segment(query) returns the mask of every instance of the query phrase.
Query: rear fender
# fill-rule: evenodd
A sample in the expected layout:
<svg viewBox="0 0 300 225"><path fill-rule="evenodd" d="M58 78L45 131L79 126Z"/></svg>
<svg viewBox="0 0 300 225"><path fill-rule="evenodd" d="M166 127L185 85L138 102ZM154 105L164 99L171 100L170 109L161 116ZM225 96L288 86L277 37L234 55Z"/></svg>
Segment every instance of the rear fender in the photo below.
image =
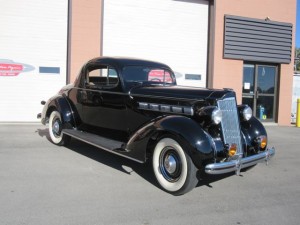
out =
<svg viewBox="0 0 300 225"><path fill-rule="evenodd" d="M52 111L57 110L61 115L63 124L63 128L69 128L74 127L76 126L74 118L72 109L67 99L62 96L58 95L57 95L48 100L44 107L42 121L44 121L44 125L48 119L49 118Z"/></svg>

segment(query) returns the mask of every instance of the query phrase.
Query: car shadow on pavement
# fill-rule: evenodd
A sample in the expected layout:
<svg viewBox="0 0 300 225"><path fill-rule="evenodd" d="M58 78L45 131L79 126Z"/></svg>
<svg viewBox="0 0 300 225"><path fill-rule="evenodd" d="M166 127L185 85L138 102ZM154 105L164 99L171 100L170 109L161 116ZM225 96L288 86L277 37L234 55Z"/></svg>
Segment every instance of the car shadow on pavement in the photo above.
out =
<svg viewBox="0 0 300 225"><path fill-rule="evenodd" d="M234 173L235 172L226 174L212 175L207 174L203 171L198 171L197 177L198 181L198 183L196 187L206 186L210 188L213 188L212 183L216 182L217 181L221 180L234 175Z"/></svg>
<svg viewBox="0 0 300 225"><path fill-rule="evenodd" d="M65 148L67 148L75 152L91 159L105 165L131 176L134 172L146 180L150 183L158 187L153 172L152 174L151 165L148 163L142 164L120 156L114 154L106 151L100 148L95 147L75 139L72 139L71 143Z"/></svg>
<svg viewBox="0 0 300 225"><path fill-rule="evenodd" d="M44 129L37 129L35 133L38 133L40 137L46 137L48 141L52 142L51 141L51 138L50 137L48 128Z"/></svg>
<svg viewBox="0 0 300 225"><path fill-rule="evenodd" d="M126 174L130 175L133 173L135 173L153 185L160 189L161 189L157 182L153 173L152 166L149 159L147 163L142 164L106 151L102 149L98 148L75 139L72 139L70 144L64 148L66 148L100 163L110 167ZM196 187L206 186L212 188L213 188L212 183L221 180L230 176L234 175L234 173L231 173L223 175L208 175L203 171L199 171L197 175L198 183ZM47 140L51 142L51 139L49 135L48 128L44 129L37 129L36 133L41 137L46 137Z"/></svg>

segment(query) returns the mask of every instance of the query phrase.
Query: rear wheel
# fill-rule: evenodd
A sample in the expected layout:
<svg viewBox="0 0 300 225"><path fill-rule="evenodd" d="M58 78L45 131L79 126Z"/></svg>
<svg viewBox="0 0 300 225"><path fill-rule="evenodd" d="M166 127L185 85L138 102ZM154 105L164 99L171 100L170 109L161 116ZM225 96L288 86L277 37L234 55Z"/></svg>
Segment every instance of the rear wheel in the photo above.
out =
<svg viewBox="0 0 300 225"><path fill-rule="evenodd" d="M66 135L62 133L62 121L60 113L58 111L54 111L50 114L49 123L49 134L52 142L57 145L67 145L70 143L71 137Z"/></svg>
<svg viewBox="0 0 300 225"><path fill-rule="evenodd" d="M181 195L186 193L195 187L198 181L196 177L197 169L193 163L189 155L185 153L182 147L177 140L173 137L166 137L159 140L154 150L153 154L152 163L155 176L160 186L166 191L175 195Z"/></svg>

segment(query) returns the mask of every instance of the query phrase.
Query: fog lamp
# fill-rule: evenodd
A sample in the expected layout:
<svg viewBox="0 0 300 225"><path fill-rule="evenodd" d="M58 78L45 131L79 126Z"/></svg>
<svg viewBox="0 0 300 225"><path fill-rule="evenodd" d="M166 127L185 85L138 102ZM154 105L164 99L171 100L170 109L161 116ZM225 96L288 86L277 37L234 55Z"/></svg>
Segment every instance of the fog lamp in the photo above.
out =
<svg viewBox="0 0 300 225"><path fill-rule="evenodd" d="M236 153L237 149L237 145L235 144L231 144L229 147L228 154L230 157L234 156Z"/></svg>
<svg viewBox="0 0 300 225"><path fill-rule="evenodd" d="M259 136L257 139L257 142L260 148L263 149L267 146L267 136L261 135L263 136Z"/></svg>

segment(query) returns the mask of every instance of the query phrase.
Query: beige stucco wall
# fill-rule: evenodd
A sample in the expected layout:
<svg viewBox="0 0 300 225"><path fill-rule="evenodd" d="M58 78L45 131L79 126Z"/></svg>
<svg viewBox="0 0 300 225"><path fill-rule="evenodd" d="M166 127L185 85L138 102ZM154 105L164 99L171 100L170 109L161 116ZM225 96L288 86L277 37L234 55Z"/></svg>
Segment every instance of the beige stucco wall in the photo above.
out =
<svg viewBox="0 0 300 225"><path fill-rule="evenodd" d="M70 82L74 81L82 65L88 60L92 58L100 56L101 52L101 28L102 0L70 0L69 27L69 56L68 60L69 64L69 78Z"/></svg>
<svg viewBox="0 0 300 225"><path fill-rule="evenodd" d="M284 22L295 24L296 18L296 0L263 0L215 0L212 6L211 13L211 21L214 21L211 32L211 43L209 55L210 60L209 64L208 85L209 87L220 88L227 87L236 90L238 103L241 103L242 97L243 62L242 60L237 60L223 59L224 15L226 14L261 19L268 17L273 21ZM279 88L278 125L290 125L292 94L293 70L293 63L294 59L292 56L292 60L290 64L281 64L279 67L279 80L280 84ZM294 45L293 43L292 54L294 57ZM293 26L294 31L293 34L295 34L295 26Z"/></svg>

